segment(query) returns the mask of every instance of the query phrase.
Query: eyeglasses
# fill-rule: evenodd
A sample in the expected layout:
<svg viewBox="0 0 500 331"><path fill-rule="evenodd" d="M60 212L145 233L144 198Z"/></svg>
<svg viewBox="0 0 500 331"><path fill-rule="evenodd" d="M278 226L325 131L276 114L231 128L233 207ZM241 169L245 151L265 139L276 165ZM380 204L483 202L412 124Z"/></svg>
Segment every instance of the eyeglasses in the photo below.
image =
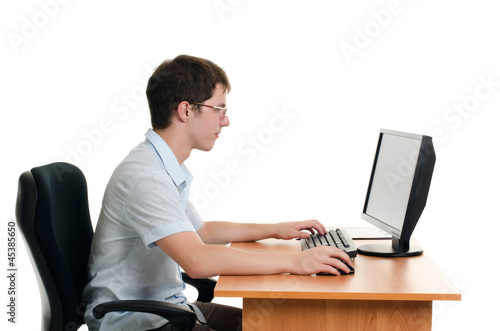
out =
<svg viewBox="0 0 500 331"><path fill-rule="evenodd" d="M203 106L211 108L215 110L219 113L222 111L222 119L226 117L227 108L209 105L193 102L191 103L199 106Z"/></svg>

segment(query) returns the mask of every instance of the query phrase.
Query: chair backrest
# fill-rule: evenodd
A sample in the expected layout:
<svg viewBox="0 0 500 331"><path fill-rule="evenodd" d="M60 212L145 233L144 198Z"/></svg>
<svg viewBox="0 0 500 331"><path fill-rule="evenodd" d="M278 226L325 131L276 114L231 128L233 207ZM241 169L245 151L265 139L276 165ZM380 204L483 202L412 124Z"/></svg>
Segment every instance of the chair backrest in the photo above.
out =
<svg viewBox="0 0 500 331"><path fill-rule="evenodd" d="M87 282L87 266L93 234L88 205L87 185L84 175L76 166L66 163L54 163L38 167L24 173L20 176L16 208L16 216L18 225L25 240L28 250L37 278L42 301L42 330L75 330L84 323L83 316L85 308L82 299L82 291Z"/></svg>

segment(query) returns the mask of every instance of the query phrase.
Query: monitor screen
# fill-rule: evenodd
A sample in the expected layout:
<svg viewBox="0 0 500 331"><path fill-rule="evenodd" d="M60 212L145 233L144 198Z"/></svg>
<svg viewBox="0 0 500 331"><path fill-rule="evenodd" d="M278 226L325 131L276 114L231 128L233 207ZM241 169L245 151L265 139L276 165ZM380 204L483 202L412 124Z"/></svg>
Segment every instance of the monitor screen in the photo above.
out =
<svg viewBox="0 0 500 331"><path fill-rule="evenodd" d="M391 234L393 238L392 245L388 245L380 244L375 247L360 247L360 254L383 256L404 256L421 254L421 250L410 252L410 236L425 206L435 161L435 155L431 137L387 130L381 130L363 211L362 218L377 227Z"/></svg>

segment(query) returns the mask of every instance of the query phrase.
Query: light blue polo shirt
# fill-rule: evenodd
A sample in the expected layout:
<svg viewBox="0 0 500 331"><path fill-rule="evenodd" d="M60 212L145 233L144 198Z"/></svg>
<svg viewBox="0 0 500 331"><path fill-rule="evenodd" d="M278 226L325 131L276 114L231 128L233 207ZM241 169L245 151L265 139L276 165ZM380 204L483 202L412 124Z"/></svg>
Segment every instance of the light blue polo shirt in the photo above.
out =
<svg viewBox="0 0 500 331"><path fill-rule="evenodd" d="M192 175L184 164L180 166L175 156L163 139L152 130L148 130L145 141L134 148L115 170L106 188L89 258L89 282L83 292L84 302L87 306L85 320L90 330L145 330L157 328L165 324L166 320L156 315L143 313L108 313L102 320L96 320L92 314L93 308L100 303L116 300L142 299L164 301L185 305L187 301L182 292L185 287L178 264L156 245L155 241L178 232L197 231L202 227L203 222L188 200ZM197 310L198 315L202 314Z"/></svg>

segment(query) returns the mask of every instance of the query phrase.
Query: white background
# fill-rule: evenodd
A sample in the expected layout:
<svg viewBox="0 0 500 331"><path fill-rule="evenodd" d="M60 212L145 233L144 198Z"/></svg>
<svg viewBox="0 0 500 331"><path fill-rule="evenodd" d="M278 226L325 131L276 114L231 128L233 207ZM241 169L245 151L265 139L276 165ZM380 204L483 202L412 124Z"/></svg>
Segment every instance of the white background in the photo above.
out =
<svg viewBox="0 0 500 331"><path fill-rule="evenodd" d="M500 294L495 259L499 231L497 210L499 177L498 132L500 96L499 41L500 22L494 1L387 1L265 1L261 0L181 1L1 1L1 138L2 154L0 223L2 268L7 269L7 221L13 220L18 176L25 170L54 161L73 161L85 172L89 187L91 215L96 222L104 189L111 172L132 147L141 141L150 124L143 86L153 69L163 60L183 53L207 58L225 68L234 90L228 95L230 126L224 129L214 149L208 153L194 152L187 163L195 177L193 188L200 214L207 220L271 222L317 218L328 226L366 226L360 216L380 127L434 136L437 160L427 206L414 235L463 296L461 302L434 302L433 330L490 329L497 319L493 304ZM18 238L17 324L7 323L7 277L0 282L1 329L13 330L39 330L40 308L37 285L20 234ZM468 239L467 231L475 231L476 239ZM230 167L231 175L221 173Z"/></svg>

